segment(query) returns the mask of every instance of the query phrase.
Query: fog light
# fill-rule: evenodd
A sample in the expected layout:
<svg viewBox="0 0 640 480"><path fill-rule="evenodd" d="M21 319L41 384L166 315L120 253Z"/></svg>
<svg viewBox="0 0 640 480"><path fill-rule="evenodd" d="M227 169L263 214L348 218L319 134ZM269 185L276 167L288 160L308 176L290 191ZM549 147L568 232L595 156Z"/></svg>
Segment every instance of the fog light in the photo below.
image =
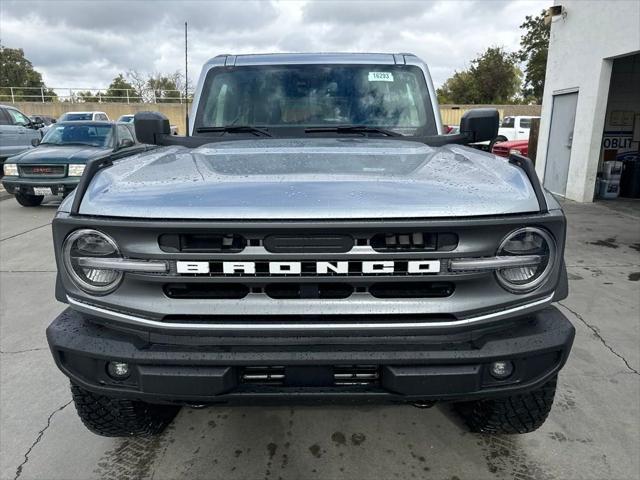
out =
<svg viewBox="0 0 640 480"><path fill-rule="evenodd" d="M500 380L508 378L512 374L514 369L514 364L510 361L495 361L490 366L490 372L493 377Z"/></svg>
<svg viewBox="0 0 640 480"><path fill-rule="evenodd" d="M107 365L107 371L110 377L116 380L122 380L127 378L130 374L130 368L128 363L122 362L109 362Z"/></svg>

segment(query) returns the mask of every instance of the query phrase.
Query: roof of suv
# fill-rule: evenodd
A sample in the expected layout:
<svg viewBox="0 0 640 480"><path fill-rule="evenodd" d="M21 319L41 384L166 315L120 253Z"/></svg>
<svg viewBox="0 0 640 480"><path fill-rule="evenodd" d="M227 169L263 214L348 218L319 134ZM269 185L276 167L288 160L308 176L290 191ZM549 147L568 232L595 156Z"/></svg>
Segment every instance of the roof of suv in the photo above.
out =
<svg viewBox="0 0 640 480"><path fill-rule="evenodd" d="M229 54L219 55L209 60L206 64L218 64L223 60L225 64L242 65L289 64L328 64L332 63L343 64L353 63L372 64L405 64L405 57L415 57L415 55L410 53L370 53L326 52L319 52L317 53L281 53L251 54L233 55Z"/></svg>

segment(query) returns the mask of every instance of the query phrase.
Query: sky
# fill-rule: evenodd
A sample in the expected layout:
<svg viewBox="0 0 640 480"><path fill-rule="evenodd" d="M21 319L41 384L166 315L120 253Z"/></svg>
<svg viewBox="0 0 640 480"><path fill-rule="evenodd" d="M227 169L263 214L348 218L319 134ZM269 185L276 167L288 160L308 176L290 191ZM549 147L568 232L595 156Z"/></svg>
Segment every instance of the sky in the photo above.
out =
<svg viewBox="0 0 640 480"><path fill-rule="evenodd" d="M189 82L195 81L202 65L206 60L219 54L323 51L414 52L428 63L436 88L457 70L466 69L473 58L490 46L503 46L509 51L518 50L521 32L519 27L527 15L536 15L553 2L533 0L508 1L398 0L391 2L379 0L356 1L210 1L148 0L113 1L99 0L30 1L0 0L0 42L4 47L23 48L26 56L41 73L47 86L57 88L105 88L117 74L131 70L147 73L169 73L184 69L184 21L189 23Z"/></svg>

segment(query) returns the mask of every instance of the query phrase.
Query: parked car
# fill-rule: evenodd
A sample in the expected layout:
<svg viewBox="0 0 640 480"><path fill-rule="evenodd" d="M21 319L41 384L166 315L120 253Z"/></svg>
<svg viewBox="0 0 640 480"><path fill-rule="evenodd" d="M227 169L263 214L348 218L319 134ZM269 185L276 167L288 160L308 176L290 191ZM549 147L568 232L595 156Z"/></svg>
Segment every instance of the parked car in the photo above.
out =
<svg viewBox="0 0 640 480"><path fill-rule="evenodd" d="M40 205L46 195L67 195L76 187L84 171L87 161L116 152L120 155L137 151L141 145L136 141L135 132L132 125L112 122L75 121L71 122L59 122L52 126L40 142L36 141L37 147L9 158L5 164L5 175L1 181L7 192L14 194L17 201L22 205L28 207Z"/></svg>
<svg viewBox="0 0 640 480"><path fill-rule="evenodd" d="M109 121L109 117L105 112L97 111L77 111L73 112L67 112L62 115L58 120L59 122L70 121Z"/></svg>
<svg viewBox="0 0 640 480"><path fill-rule="evenodd" d="M46 115L39 115L30 115L29 118L39 130L42 136L44 136L51 125L57 122L56 118Z"/></svg>
<svg viewBox="0 0 640 480"><path fill-rule="evenodd" d="M134 114L127 114L120 116L117 121L119 122L128 123L133 123L134 121Z"/></svg>
<svg viewBox="0 0 640 480"><path fill-rule="evenodd" d="M29 117L32 122L37 125L41 125L44 127L49 126L57 122L57 119L53 117L48 115L34 114L35 115L30 115Z"/></svg>
<svg viewBox="0 0 640 480"><path fill-rule="evenodd" d="M123 122L130 123L134 122L134 114L127 114L119 117L118 122ZM172 135L178 135L178 129L177 125L170 125L170 131Z"/></svg>
<svg viewBox="0 0 640 480"><path fill-rule="evenodd" d="M530 132L531 123L532 119L541 117L527 116L506 116L503 120L499 129L498 134L494 142L495 143L513 140L528 140Z"/></svg>
<svg viewBox="0 0 640 480"><path fill-rule="evenodd" d="M464 147L468 143L490 140L496 137L500 118L495 108L469 110L461 118L459 135L445 135L426 63L412 54L327 54L218 55L202 68L188 137L170 135L169 120L158 112L138 112L134 121L137 137L152 151L92 161L79 187L63 201L52 223L57 268L56 299L69 305L47 328L47 339L56 364L69 379L77 413L90 431L107 436L159 435L183 405L212 405L239 402L388 402L430 406L439 401L450 401L472 431L495 434L532 432L543 424L552 406L558 374L568 357L576 330L553 302L567 298L569 282L563 257L566 223L560 204L543 189L529 159L515 155L508 161Z"/></svg>
<svg viewBox="0 0 640 480"><path fill-rule="evenodd" d="M520 154L528 157L528 139L526 140L516 140L497 143L494 144L491 152L496 155L503 157L508 157L512 153Z"/></svg>
<svg viewBox="0 0 640 480"><path fill-rule="evenodd" d="M0 105L0 161L3 167L7 158L22 151L33 147L32 141L41 139L41 135L38 129L38 125L34 124L29 117L13 106Z"/></svg>

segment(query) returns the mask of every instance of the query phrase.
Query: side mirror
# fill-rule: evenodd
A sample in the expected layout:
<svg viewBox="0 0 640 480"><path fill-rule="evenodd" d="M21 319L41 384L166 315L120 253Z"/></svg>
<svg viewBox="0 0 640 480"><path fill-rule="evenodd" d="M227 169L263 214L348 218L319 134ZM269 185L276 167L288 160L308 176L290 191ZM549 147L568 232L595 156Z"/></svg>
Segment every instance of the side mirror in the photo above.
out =
<svg viewBox="0 0 640 480"><path fill-rule="evenodd" d="M134 117L134 126L137 138L139 142L147 144L158 144L160 136L171 134L169 119L166 116L158 112L145 111L147 112L137 112Z"/></svg>
<svg viewBox="0 0 640 480"><path fill-rule="evenodd" d="M57 119L53 118L52 120L51 118L51 123L53 124L57 123Z"/></svg>
<svg viewBox="0 0 640 480"><path fill-rule="evenodd" d="M131 139L124 139L119 142L118 149L131 147L132 145L133 147L134 143Z"/></svg>
<svg viewBox="0 0 640 480"><path fill-rule="evenodd" d="M35 138L31 140L31 144L33 147L37 147L40 143L40 139L36 138Z"/></svg>
<svg viewBox="0 0 640 480"><path fill-rule="evenodd" d="M464 113L460 122L460 134L466 135L469 139L469 143L473 143L493 140L497 136L499 125L499 113L497 109L487 108L470 109Z"/></svg>

